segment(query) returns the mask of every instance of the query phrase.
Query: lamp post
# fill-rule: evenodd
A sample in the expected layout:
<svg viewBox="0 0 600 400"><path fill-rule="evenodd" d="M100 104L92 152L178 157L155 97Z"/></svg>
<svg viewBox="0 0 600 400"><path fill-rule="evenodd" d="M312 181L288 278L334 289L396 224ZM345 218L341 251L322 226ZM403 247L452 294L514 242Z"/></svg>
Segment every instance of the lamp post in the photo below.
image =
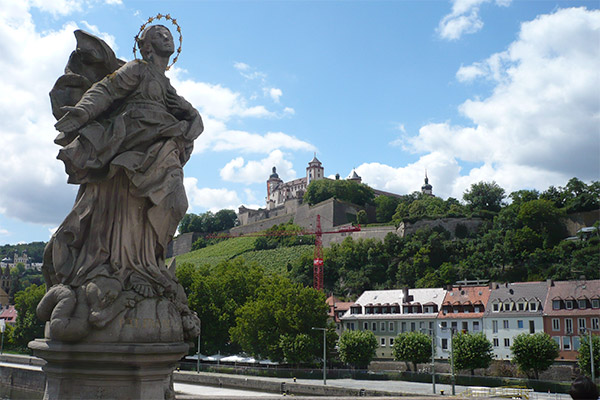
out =
<svg viewBox="0 0 600 400"><path fill-rule="evenodd" d="M432 329L427 328L423 328L423 330L425 330L429 332L431 336L431 355L432 377L432 388L433 394L436 394L436 390L435 371L434 357L435 353L435 331Z"/></svg>
<svg viewBox="0 0 600 400"><path fill-rule="evenodd" d="M198 339L197 352L197 373L199 373L200 359L200 353L201 335L201 322L200 320L199 329Z"/></svg>
<svg viewBox="0 0 600 400"><path fill-rule="evenodd" d="M439 327L442 331L447 331L449 330L451 332L450 349L451 374L451 379L452 395L455 396L455 374L454 365L453 344L453 340L454 334L457 330L456 328L452 327L442 327L440 324Z"/></svg>
<svg viewBox="0 0 600 400"><path fill-rule="evenodd" d="M315 330L319 330L323 331L323 384L326 385L326 328L321 328L313 327L310 329Z"/></svg>

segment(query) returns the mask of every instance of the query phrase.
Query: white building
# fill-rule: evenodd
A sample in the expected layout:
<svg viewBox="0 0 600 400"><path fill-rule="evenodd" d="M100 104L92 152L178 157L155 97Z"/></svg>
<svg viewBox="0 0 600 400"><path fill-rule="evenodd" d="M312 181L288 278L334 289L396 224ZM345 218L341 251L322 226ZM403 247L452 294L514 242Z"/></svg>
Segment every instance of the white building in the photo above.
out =
<svg viewBox="0 0 600 400"><path fill-rule="evenodd" d="M381 290L365 291L341 318L344 330L371 330L376 336L380 346L376 354L376 358L392 358L392 347L396 336L402 332L413 331L421 331L428 334L435 333L436 318L445 294L445 290L440 288L428 289L411 289L406 288L399 290Z"/></svg>
<svg viewBox="0 0 600 400"><path fill-rule="evenodd" d="M543 318L543 306L547 296L548 286L546 282L522 282L518 283L493 284L487 309L484 314L484 330L488 338L493 344L493 351L497 359L512 359L511 347L514 341L514 337L522 333L532 334L544 331Z"/></svg>

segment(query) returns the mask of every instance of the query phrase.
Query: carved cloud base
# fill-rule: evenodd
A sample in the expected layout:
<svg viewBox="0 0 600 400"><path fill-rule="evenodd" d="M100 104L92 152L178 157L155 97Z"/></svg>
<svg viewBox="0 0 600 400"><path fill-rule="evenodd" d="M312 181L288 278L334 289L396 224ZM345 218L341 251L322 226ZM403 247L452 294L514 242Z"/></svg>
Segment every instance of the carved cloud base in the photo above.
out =
<svg viewBox="0 0 600 400"><path fill-rule="evenodd" d="M155 343L151 344L103 343L99 344L89 343L71 344L44 339L37 339L28 344L37 357L44 359L47 363L43 368L46 375L46 384L44 400L107 399L116 399L173 400L175 396L172 383L172 373L178 362L188 351L188 345L184 343Z"/></svg>

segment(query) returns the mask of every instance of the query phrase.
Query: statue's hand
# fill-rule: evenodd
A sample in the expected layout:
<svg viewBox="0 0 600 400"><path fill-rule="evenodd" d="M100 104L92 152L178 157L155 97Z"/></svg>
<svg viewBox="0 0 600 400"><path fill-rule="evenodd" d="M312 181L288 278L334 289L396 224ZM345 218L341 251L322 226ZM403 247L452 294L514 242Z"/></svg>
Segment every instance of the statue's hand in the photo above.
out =
<svg viewBox="0 0 600 400"><path fill-rule="evenodd" d="M196 111L190 103L181 97L173 90L168 90L166 95L166 99L167 105L171 111L175 115L183 119L189 120L193 119Z"/></svg>
<svg viewBox="0 0 600 400"><path fill-rule="evenodd" d="M88 120L88 115L85 110L74 107L69 106L65 106L60 109L68 112L60 119L59 119L55 125L55 127L58 131L67 133L74 131L84 125Z"/></svg>

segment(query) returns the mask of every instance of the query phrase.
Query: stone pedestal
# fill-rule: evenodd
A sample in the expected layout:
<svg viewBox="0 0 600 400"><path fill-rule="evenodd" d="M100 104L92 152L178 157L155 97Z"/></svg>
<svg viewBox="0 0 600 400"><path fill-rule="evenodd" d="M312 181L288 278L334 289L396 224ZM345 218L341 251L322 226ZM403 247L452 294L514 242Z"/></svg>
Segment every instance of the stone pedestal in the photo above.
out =
<svg viewBox="0 0 600 400"><path fill-rule="evenodd" d="M178 362L188 352L188 345L184 343L132 344L124 343L82 343L72 344L44 339L39 339L28 343L34 354L47 362L43 369L47 377L44 400L105 399L118 399L171 400L175 398L172 382L172 373Z"/></svg>

